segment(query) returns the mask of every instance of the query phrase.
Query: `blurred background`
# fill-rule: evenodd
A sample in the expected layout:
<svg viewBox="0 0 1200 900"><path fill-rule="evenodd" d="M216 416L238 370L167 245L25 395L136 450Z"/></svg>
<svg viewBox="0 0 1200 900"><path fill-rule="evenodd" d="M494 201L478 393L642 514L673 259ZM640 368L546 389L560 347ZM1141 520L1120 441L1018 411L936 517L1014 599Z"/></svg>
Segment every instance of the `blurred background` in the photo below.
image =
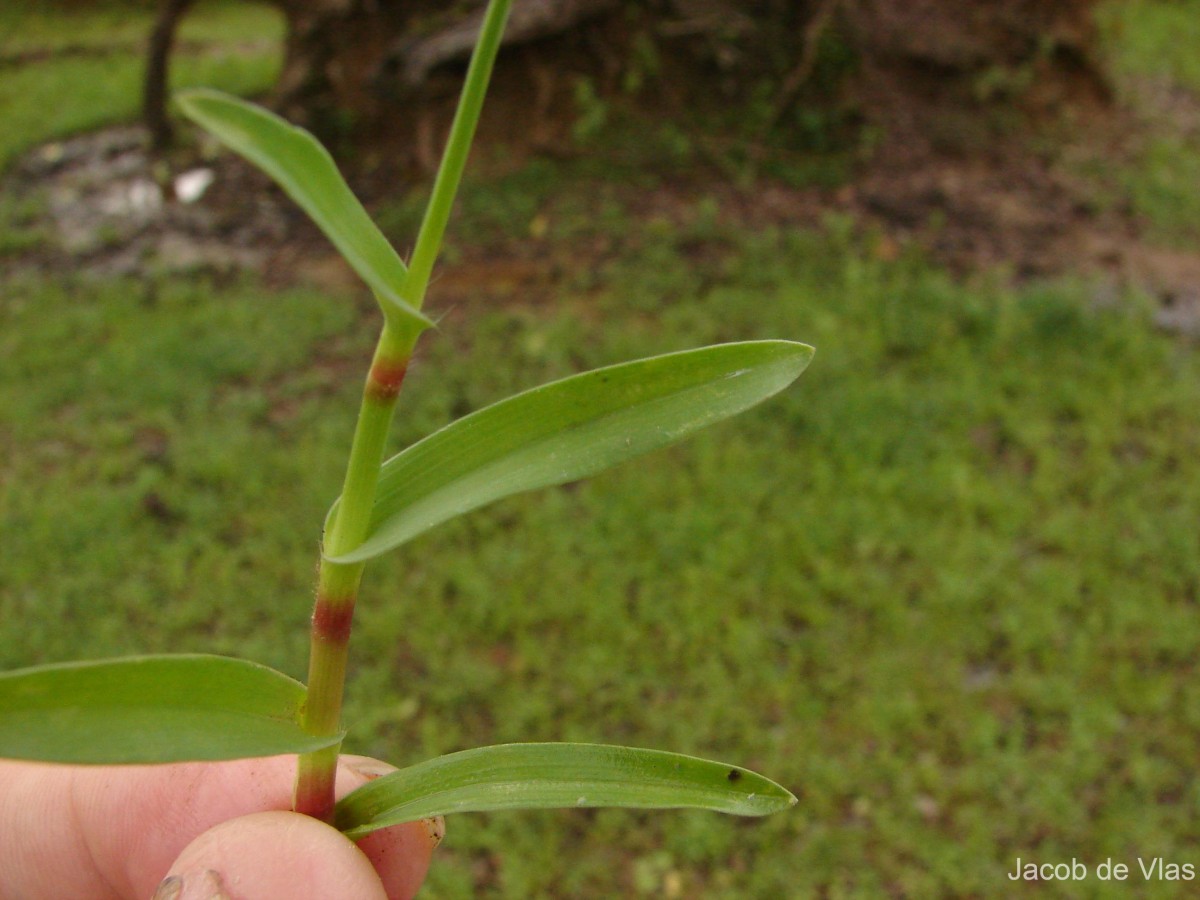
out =
<svg viewBox="0 0 1200 900"><path fill-rule="evenodd" d="M494 399L580 369L717 341L780 337L816 345L814 364L787 393L710 433L589 482L508 500L444 526L369 568L357 617L347 701L348 748L403 764L480 744L558 739L636 744L708 756L759 769L800 795L793 812L750 822L707 814L572 810L455 817L423 897L1012 897L1014 861L1126 863L1130 881L1040 884L1039 896L1190 896L1189 884L1143 880L1136 860L1198 863L1200 567L1200 4L1195 0L791 0L519 0L429 304L441 325L421 343L394 429L397 448ZM171 649L244 655L303 677L320 524L337 491L378 318L372 299L282 193L171 114L169 89L204 84L259 99L318 132L400 251L412 245L480 5L370 0L6 0L0 25L0 667Z"/></svg>

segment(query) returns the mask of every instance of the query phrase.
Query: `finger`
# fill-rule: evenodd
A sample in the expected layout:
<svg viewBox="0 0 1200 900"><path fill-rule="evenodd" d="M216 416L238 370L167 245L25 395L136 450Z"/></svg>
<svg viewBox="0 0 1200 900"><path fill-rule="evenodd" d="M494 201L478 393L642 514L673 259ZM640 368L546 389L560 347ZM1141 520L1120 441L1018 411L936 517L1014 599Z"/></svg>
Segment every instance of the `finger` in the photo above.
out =
<svg viewBox="0 0 1200 900"><path fill-rule="evenodd" d="M16 896L77 898L81 900L119 900L150 895L167 870L192 839L222 821L252 812L289 808L295 757L275 757L229 762L154 766L80 767L0 761L0 867L6 888Z"/></svg>
<svg viewBox="0 0 1200 900"><path fill-rule="evenodd" d="M432 852L443 834L441 820L411 823L375 832L355 845L333 829L310 818L289 813L264 813L233 819L207 831L186 848L171 868L171 875L159 886L159 900L223 900L227 895L252 900L285 896L298 899L312 897L408 900L415 895L425 877ZM395 768L362 756L341 758L336 783L338 797Z"/></svg>
<svg viewBox="0 0 1200 900"><path fill-rule="evenodd" d="M388 896L371 862L351 841L332 828L308 816L287 812L262 812L236 818L209 829L187 846L155 893L156 900L273 900L285 897L291 900L384 900Z"/></svg>
<svg viewBox="0 0 1200 900"><path fill-rule="evenodd" d="M5 887L17 896L69 896L78 900L117 900L128 897L148 897L189 842L218 824L254 812L290 809L296 758L274 757L218 763L114 767L75 767L0 761L0 865ZM435 841L422 823L412 823L372 835L366 851L378 865L394 898L408 896L426 869ZM339 795L365 782L370 776L343 766L339 770Z"/></svg>
<svg viewBox="0 0 1200 900"><path fill-rule="evenodd" d="M445 825L441 816L379 830L357 841L358 848L370 859L388 891L389 900L398 900L412 896L425 878L433 851L445 835ZM395 770L393 766L368 757L344 755L340 758L336 789L338 798L369 781Z"/></svg>

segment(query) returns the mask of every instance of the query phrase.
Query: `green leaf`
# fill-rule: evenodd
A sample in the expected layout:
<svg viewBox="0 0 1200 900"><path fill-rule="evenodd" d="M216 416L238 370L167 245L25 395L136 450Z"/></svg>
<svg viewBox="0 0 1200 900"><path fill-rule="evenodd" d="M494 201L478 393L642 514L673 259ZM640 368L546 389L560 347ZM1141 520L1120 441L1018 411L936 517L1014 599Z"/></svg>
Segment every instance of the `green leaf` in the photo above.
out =
<svg viewBox="0 0 1200 900"><path fill-rule="evenodd" d="M208 88L177 92L175 98L182 112L233 150L255 164L279 184L290 197L302 207L364 281L373 289L389 322L400 330L418 334L433 323L402 297L408 269L345 182L328 152L311 134L263 108Z"/></svg>
<svg viewBox="0 0 1200 900"><path fill-rule="evenodd" d="M156 763L240 758L316 750L337 743L341 736L314 737L301 729L298 718L307 693L303 685L275 670L247 661L210 655L163 655L41 666L0 674L0 757L80 764Z"/></svg>
<svg viewBox="0 0 1200 900"><path fill-rule="evenodd" d="M749 408L786 387L805 369L813 354L812 347L784 340L726 344L650 358L587 372L516 395L452 423L385 462L381 472L368 537L354 551L330 558L337 563L359 562L384 553L448 519L511 494L580 479L651 450L673 443L701 428Z"/></svg>
<svg viewBox="0 0 1200 900"><path fill-rule="evenodd" d="M335 826L353 839L402 822L451 813L522 808L613 807L648 808L697 808L744 816L761 816L781 811L796 803L796 798L778 784L740 767L667 752L605 745L548 743L499 745L454 753L377 778L344 797L335 808Z"/></svg>

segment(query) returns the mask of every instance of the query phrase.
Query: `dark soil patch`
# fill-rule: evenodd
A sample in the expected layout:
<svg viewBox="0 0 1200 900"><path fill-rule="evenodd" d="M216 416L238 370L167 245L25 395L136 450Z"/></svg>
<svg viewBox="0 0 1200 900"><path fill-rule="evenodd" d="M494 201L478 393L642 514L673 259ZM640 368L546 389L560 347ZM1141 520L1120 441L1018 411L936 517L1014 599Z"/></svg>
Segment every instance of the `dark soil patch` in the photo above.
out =
<svg viewBox="0 0 1200 900"><path fill-rule="evenodd" d="M712 199L726 228L815 227L829 212L843 213L877 236L877 251L886 255L915 244L960 274L1000 267L1018 281L1071 273L1095 280L1097 302L1107 302L1131 286L1161 299L1163 327L1200 335L1200 256L1152 247L1128 206L1098 204L1095 183L1079 175L1073 162L1082 155L1123 165L1138 127L1132 112L1098 104L1093 96L1084 105L1062 106L1044 124L1026 121L1020 125L938 119L944 109L908 110L884 143L844 186L801 188L759 177L746 186L723 179L707 165L661 175L654 186L606 186L632 221L687 225L701 195ZM275 285L301 280L336 290L353 289L357 282L303 215L257 171L227 155L183 154L169 168L150 160L138 129L114 129L42 147L12 169L3 191L44 211L42 220L21 223L52 236L31 249L0 257L7 269L79 270L99 276L161 274L192 270L261 272ZM442 308L477 295L480 289L527 299L550 294L575 269L595 266L623 249L611 235L576 235L567 246L552 247L524 234L463 249L443 270L436 288ZM355 181L370 206L396 196L398 177L417 178L378 167ZM1156 94L1181 126L1200 121L1200 99L1176 90ZM176 192L179 175L213 180L200 198L186 203ZM548 150L544 132L538 132L536 146L508 147L509 162ZM549 149L560 154L577 152L560 140Z"/></svg>

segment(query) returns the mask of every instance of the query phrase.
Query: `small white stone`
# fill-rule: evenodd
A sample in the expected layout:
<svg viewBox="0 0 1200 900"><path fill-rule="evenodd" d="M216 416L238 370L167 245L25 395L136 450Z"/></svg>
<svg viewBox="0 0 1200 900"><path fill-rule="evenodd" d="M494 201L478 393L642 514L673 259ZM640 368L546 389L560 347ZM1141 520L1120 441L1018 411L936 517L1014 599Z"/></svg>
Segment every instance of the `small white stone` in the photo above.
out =
<svg viewBox="0 0 1200 900"><path fill-rule="evenodd" d="M182 173L174 179L174 192L179 201L186 204L195 202L202 196L215 179L215 172L209 168L198 168Z"/></svg>

